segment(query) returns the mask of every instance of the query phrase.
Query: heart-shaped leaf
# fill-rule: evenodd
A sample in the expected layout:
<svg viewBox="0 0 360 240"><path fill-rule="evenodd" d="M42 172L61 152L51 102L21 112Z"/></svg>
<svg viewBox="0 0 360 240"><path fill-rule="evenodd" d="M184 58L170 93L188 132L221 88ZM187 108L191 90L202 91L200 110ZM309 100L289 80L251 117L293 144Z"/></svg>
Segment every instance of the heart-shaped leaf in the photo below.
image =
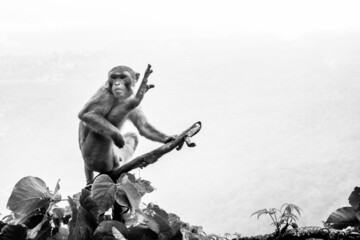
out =
<svg viewBox="0 0 360 240"><path fill-rule="evenodd" d="M50 192L44 181L42 179L35 177L29 176L23 178L19 181L17 183L14 188L8 201L7 206L11 211L15 213L15 222L19 222L33 215L36 210L39 209L46 208L45 212L50 205L51 202L55 203L60 200L50 193Z"/></svg>
<svg viewBox="0 0 360 240"><path fill-rule="evenodd" d="M126 195L130 204L131 213L135 213L136 210L138 210L141 202L141 198L143 195L132 181L129 180L128 175L129 174L124 174L119 180L117 184L118 188L117 191L123 191ZM118 195L122 195L120 194L118 193Z"/></svg>
<svg viewBox="0 0 360 240"><path fill-rule="evenodd" d="M329 216L325 223L328 226L335 229L343 229L349 226L356 226L360 223L356 215L357 211L354 208L350 207L344 207L338 209Z"/></svg>
<svg viewBox="0 0 360 240"><path fill-rule="evenodd" d="M115 193L117 189L117 186L113 181L108 175L102 174L96 178L93 184L91 192L95 201L99 207L99 214L101 214L105 212L109 209L111 208L114 203L115 199Z"/></svg>

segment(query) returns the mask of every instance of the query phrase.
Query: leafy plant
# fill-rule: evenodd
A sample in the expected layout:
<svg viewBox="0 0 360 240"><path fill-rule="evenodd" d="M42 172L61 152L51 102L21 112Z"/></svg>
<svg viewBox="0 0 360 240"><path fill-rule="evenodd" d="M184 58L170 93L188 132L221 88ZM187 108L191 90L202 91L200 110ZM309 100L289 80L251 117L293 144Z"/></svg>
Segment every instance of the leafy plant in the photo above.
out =
<svg viewBox="0 0 360 240"><path fill-rule="evenodd" d="M324 224L325 227L336 229L340 229L338 230L344 229L348 227L352 227L358 231L359 233L360 227L360 189L359 187L355 187L353 191L348 198L350 206L346 207L343 207L338 209L330 215Z"/></svg>
<svg viewBox="0 0 360 240"><path fill-rule="evenodd" d="M44 181L39 178L30 176L22 178L15 186L7 204L12 214L3 218L0 222L0 239L17 240L33 239L38 240L82 240L119 239L124 240L147 239L178 240L190 238L195 239L207 239L201 227L192 226L181 221L177 215L167 212L156 205L151 203L142 208L141 199L144 195L154 190L149 181L141 179L136 179L134 175L125 172L115 183L108 175L98 175L93 184L91 190L83 189L80 193L66 199L62 199L59 193L60 186L58 181L54 192L50 192ZM62 208L57 206L56 203L67 199L69 206ZM117 216L122 215L121 221L112 216ZM113 215L106 215L111 208Z"/></svg>
<svg viewBox="0 0 360 240"><path fill-rule="evenodd" d="M59 215L56 215L57 221L57 227L55 227L55 216L51 211L56 206L55 204L61 201L61 196L59 193L60 186L58 180L54 192L51 192L42 179L36 177L28 176L18 181L13 190L7 204L7 208L12 211L11 215L4 217L3 221L6 225L1 231L0 235L5 236L6 239L44 239L44 236L50 235L53 229L59 227L61 220L59 219ZM24 230L26 234L19 235L20 231L23 234Z"/></svg>
<svg viewBox="0 0 360 240"><path fill-rule="evenodd" d="M259 217L265 214L268 214L272 221L271 225L274 225L276 229L276 233L280 236L287 230L289 226L293 228L298 228L298 226L296 222L299 218L301 215L301 210L297 205L289 203L284 203L278 210L277 208L263 209L257 211L250 215L252 216L256 214L258 219L260 218Z"/></svg>

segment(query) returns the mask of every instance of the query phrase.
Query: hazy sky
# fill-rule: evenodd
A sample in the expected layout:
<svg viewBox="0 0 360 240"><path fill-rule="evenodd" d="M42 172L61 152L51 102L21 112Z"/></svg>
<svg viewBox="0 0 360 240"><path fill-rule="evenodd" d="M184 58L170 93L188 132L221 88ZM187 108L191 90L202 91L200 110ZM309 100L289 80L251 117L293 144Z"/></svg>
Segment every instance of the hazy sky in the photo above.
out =
<svg viewBox="0 0 360 240"><path fill-rule="evenodd" d="M0 213L4 209L12 188L20 178L28 175L39 176L52 188L60 177L63 197L76 193L84 186L83 165L77 143L77 114L83 105L105 80L107 71L115 65L126 64L142 73L149 62L155 71L150 80L157 86L147 94L143 104L149 119L160 129L169 134L179 133L198 120L203 121L203 130L193 139L198 147L168 154L155 164L135 173L145 179L152 181L157 190L144 198L148 202L155 202L168 211L178 214L183 220L195 225L202 225L207 233L237 232L248 235L272 232L268 219L248 218L257 209L277 207L286 202L298 204L304 211L299 225L320 225L332 211L347 204L348 195L359 182L360 112L358 108L360 101L360 18L358 1L265 1L92 1L8 1L0 7L0 188ZM142 154L160 145L142 138L137 154Z"/></svg>

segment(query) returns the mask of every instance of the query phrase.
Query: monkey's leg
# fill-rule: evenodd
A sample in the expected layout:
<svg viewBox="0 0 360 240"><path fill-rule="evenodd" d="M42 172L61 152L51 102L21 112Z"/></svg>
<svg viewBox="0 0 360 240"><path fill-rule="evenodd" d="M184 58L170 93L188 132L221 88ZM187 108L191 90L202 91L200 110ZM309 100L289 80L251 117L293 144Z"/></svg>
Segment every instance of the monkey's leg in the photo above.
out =
<svg viewBox="0 0 360 240"><path fill-rule="evenodd" d="M118 156L117 162L115 162L114 167L114 168L118 168L120 165L120 160L122 165L129 161L132 157L135 151L138 144L138 136L134 133L127 133L123 135L125 143L124 147L120 149L118 149L116 153Z"/></svg>
<svg viewBox="0 0 360 240"><path fill-rule="evenodd" d="M101 173L105 173L113 169L114 169L114 159L115 157L113 151L113 145L112 140L94 132L90 131L86 139L80 142L80 147L82 154L84 162L84 170L86 179L86 183L89 184L93 182L93 177L94 171Z"/></svg>
<svg viewBox="0 0 360 240"><path fill-rule="evenodd" d="M93 178L94 172L86 167L85 165L84 167L86 179L86 184L88 185L92 183L93 182Z"/></svg>

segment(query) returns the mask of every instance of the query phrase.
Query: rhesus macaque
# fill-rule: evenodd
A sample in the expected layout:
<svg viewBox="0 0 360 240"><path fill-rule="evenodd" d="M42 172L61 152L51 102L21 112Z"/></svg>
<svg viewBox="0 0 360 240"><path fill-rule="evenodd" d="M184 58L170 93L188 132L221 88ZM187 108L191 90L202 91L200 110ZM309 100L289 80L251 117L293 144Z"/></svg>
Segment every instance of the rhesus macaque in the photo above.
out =
<svg viewBox="0 0 360 240"><path fill-rule="evenodd" d="M127 133L122 135L120 131L125 121L130 120L136 127L141 135L153 141L162 143L166 143L174 139L174 136L168 136L154 128L148 121L140 106L133 106L129 103L133 97L135 84L138 80L141 74L134 72L131 68L124 66L117 66L110 70L108 74L108 79L104 86L101 87L85 105L78 115L80 119L79 134L79 143L84 161L85 173L87 184L93 183L93 171L101 173L105 173L117 168L120 166L120 161L125 162L131 158L138 144L138 136L134 133ZM146 91L154 86L152 85L146 85Z"/></svg>

